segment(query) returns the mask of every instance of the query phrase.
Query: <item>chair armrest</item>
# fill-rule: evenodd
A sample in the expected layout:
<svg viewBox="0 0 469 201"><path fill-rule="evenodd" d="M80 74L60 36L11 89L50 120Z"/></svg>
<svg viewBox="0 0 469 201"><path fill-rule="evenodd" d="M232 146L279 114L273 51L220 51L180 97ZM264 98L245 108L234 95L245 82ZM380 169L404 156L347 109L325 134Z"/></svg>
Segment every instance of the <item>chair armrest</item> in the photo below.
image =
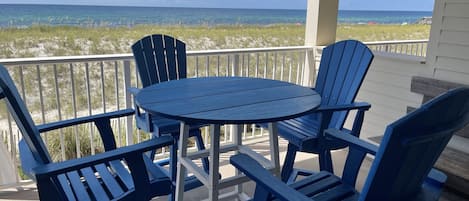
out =
<svg viewBox="0 0 469 201"><path fill-rule="evenodd" d="M140 89L138 88L133 87L129 87L128 86L127 91L134 96L136 96L140 91Z"/></svg>
<svg viewBox="0 0 469 201"><path fill-rule="evenodd" d="M25 139L23 139L18 142L19 156L21 163L21 168L24 174L31 179L35 181L36 181L35 176L36 175L32 174L32 169L41 165L43 165L43 163L36 160L36 159L33 155L33 154L24 140Z"/></svg>
<svg viewBox="0 0 469 201"><path fill-rule="evenodd" d="M364 119L365 111L366 111L372 106L368 103L364 102L356 102L349 104L335 105L331 105L321 106L317 109L315 111L316 113L320 113L321 114L321 118L320 131L324 130L328 128L333 116L334 112L343 111L358 110L354 120L351 132L352 135L358 137L361 131L362 124Z"/></svg>
<svg viewBox="0 0 469 201"><path fill-rule="evenodd" d="M116 118L130 115L134 114L134 109L126 109L123 110L107 113L72 119L56 122L45 124L38 126L39 132L44 132L66 127L80 124L93 122L98 130L106 151L112 150L116 148L116 143L110 121L111 118Z"/></svg>
<svg viewBox="0 0 469 201"><path fill-rule="evenodd" d="M349 110L368 110L371 106L369 103L365 102L355 102L351 104L335 105L333 105L321 106L314 111L317 112L322 112L327 111L331 112Z"/></svg>
<svg viewBox="0 0 469 201"><path fill-rule="evenodd" d="M98 120L107 119L117 118L134 114L134 110L132 109L123 109L125 110L120 110L118 111L101 114L94 115L85 117L81 117L73 119L66 120L55 122L39 125L36 127L38 128L39 132L45 132L61 128L77 125L85 123L94 122Z"/></svg>
<svg viewBox="0 0 469 201"><path fill-rule="evenodd" d="M230 160L231 164L233 165L247 176L256 182L256 192L258 187L268 191L274 195L281 200L293 200L298 201L305 200L311 201L311 199L293 189L284 183L278 178L273 176L270 172L265 169L255 160L245 154L238 154L231 157Z"/></svg>
<svg viewBox="0 0 469 201"><path fill-rule="evenodd" d="M375 155L377 152L379 147L375 145L368 142L362 140L354 136L334 128L324 130L326 138L337 140L345 142L350 146L356 149L369 154Z"/></svg>
<svg viewBox="0 0 469 201"><path fill-rule="evenodd" d="M134 99L135 116L136 124L137 128L149 133L153 133L154 132L154 128L152 124L152 119L151 115L143 111L141 111L140 107L137 105L135 100L136 96L140 91L141 89L133 87L130 87L126 89L131 93Z"/></svg>
<svg viewBox="0 0 469 201"><path fill-rule="evenodd" d="M56 175L61 174L75 170L77 170L94 165L110 161L124 158L135 157L136 154L142 154L147 151L149 151L166 146L172 145L174 141L171 136L164 136L159 138L155 138L141 143L124 147L98 154L77 159L75 159L57 163L52 163L33 168L33 173L38 180L45 177L49 177L52 175Z"/></svg>

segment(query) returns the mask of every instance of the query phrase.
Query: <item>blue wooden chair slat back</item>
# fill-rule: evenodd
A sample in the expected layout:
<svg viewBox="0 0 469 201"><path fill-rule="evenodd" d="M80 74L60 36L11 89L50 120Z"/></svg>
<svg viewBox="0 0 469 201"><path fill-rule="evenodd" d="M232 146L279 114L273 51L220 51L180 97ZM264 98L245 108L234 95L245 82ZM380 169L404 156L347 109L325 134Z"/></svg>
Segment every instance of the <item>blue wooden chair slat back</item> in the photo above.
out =
<svg viewBox="0 0 469 201"><path fill-rule="evenodd" d="M39 132L36 127L29 113L25 104L21 98L15 85L8 72L4 67L0 65L0 88L2 96L5 100L7 107L15 121L19 129L23 135L23 139L24 139L33 155L36 162L43 164L51 163L51 159Z"/></svg>
<svg viewBox="0 0 469 201"><path fill-rule="evenodd" d="M321 95L322 101L322 105L332 105L349 104L353 102L356 96L370 65L373 58L373 54L369 48L361 42L353 40L346 40L334 44L324 48L317 79L315 89ZM346 111L342 112L335 112L331 120L330 127L339 128L343 126L347 113Z"/></svg>
<svg viewBox="0 0 469 201"><path fill-rule="evenodd" d="M362 193L365 195L364 200L379 200L379 198L386 197L390 200L404 200L410 198L407 196L415 195L417 191L421 189L422 183L450 139L453 133L464 126L469 122L469 88L461 88L449 92L431 101L424 105L419 109L388 126L376 157L369 174Z"/></svg>
<svg viewBox="0 0 469 201"><path fill-rule="evenodd" d="M164 40L165 50L167 61L168 80L171 80L178 79L177 70L178 66L177 65L176 59L177 60L175 52L176 48L175 47L175 39L171 37L165 37Z"/></svg>
<svg viewBox="0 0 469 201"><path fill-rule="evenodd" d="M158 83L162 81L166 81L168 79L167 72L167 66L165 58L165 52L162 35L153 35L150 37L148 37L148 40L145 40L144 46L148 47L144 49L146 55L148 55L147 61L149 59L154 60L155 64L154 66L153 63L147 63L151 65L149 65L145 66L147 71L148 71L155 74L156 75L156 80L152 80L151 84ZM156 71L157 72L152 72L152 71ZM142 75L142 73L139 74ZM143 86L146 87L146 85Z"/></svg>
<svg viewBox="0 0 469 201"><path fill-rule="evenodd" d="M177 61L176 65L178 66L177 71L178 69L177 75L178 73L178 79L185 78L187 77L187 69L186 44L183 42L179 40L175 40L176 54L176 61Z"/></svg>
<svg viewBox="0 0 469 201"><path fill-rule="evenodd" d="M186 65L186 55L185 44L181 41L165 35L156 34L154 35L146 36L132 45L132 49L141 80L144 87L154 84L171 80L186 78L187 74Z"/></svg>
<svg viewBox="0 0 469 201"><path fill-rule="evenodd" d="M132 46L132 50L134 55L138 71L139 71L140 79L143 85L145 86L150 83L159 81L158 80L158 72L156 68L148 68L148 66L157 66L156 63L155 57L152 53L153 53L152 48L153 50L151 39L152 38L148 36L138 41ZM146 75L144 76L141 75Z"/></svg>

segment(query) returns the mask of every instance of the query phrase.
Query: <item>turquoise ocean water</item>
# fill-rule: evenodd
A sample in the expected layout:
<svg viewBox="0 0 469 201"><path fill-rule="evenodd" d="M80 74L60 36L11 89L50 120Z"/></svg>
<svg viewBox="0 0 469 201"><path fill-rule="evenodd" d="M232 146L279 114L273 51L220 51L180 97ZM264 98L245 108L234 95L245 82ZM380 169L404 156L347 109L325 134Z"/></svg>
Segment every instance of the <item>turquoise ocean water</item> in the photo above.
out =
<svg viewBox="0 0 469 201"><path fill-rule="evenodd" d="M93 26L133 26L143 24L166 25L205 25L209 26L222 25L250 24L255 25L264 25L285 23L304 24L306 14L305 10L260 9L231 9L209 8L178 8L144 7L90 6L50 5L16 5L0 4L0 27L28 27L34 25L50 25ZM367 23L390 24L414 23L423 17L431 16L432 12L418 11L357 11L339 10L338 23L357 24Z"/></svg>

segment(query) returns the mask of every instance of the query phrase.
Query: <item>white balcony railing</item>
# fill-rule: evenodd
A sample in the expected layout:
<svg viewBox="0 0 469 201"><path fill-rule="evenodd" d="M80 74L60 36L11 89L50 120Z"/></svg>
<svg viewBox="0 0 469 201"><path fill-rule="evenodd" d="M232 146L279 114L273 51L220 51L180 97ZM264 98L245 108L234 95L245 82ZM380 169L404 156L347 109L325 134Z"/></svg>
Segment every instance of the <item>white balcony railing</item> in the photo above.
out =
<svg viewBox="0 0 469 201"><path fill-rule="evenodd" d="M132 98L126 89L130 87L139 87L138 74L131 54L114 54L110 55L76 56L37 58L4 59L0 60L0 64L6 65L14 80L36 123L39 124L133 107ZM321 49L307 46L296 46L294 47L259 48L198 51L188 51L188 77L221 76L239 76L260 77L281 80L299 84L304 83L305 57L307 52ZM103 150L96 130L90 125L57 131L53 136L45 133L43 137L54 160L62 160L91 154ZM21 139L21 135L7 113L5 105L0 105L0 132L13 161L17 164L17 142ZM396 41L367 43L373 50L421 56L426 48L426 41ZM112 122L117 131L116 138L118 146L123 146L147 139L149 135L138 131L134 126L132 117L118 119ZM252 138L265 134L263 130L250 125L245 125L243 137ZM229 127L225 127L223 141L232 140ZM84 137L81 133L90 133Z"/></svg>
<svg viewBox="0 0 469 201"><path fill-rule="evenodd" d="M132 99L126 88L131 87L139 87L137 71L131 54L122 54L118 55L106 55L13 59L0 60L0 62L7 67L14 80L36 123L40 124L132 107ZM299 83L302 78L301 72L304 67L304 58L305 52L313 49L309 47L285 47L281 48L264 48L202 51L188 51L188 77L215 76L246 76L276 79ZM103 149L96 132L92 126L88 126L69 129L63 129L51 136L48 132L42 135L54 160L62 160L94 153ZM113 127L117 129L116 138L118 146L128 145L148 138L149 134L139 133L132 124L133 120L132 117L119 119L113 122ZM16 146L21 137L10 117L6 113L4 104L0 108L3 113L0 120L2 136L13 159L17 159ZM250 132L256 127L245 126L244 136L248 138L257 135L262 135L263 131ZM226 127L224 140L231 140L229 128ZM84 136L80 133L90 133L90 136Z"/></svg>
<svg viewBox="0 0 469 201"><path fill-rule="evenodd" d="M425 57L426 55L428 40L424 39L425 40L407 40L385 41L368 42L364 43L367 44L370 48L371 49L375 51L392 53L399 54L416 56Z"/></svg>

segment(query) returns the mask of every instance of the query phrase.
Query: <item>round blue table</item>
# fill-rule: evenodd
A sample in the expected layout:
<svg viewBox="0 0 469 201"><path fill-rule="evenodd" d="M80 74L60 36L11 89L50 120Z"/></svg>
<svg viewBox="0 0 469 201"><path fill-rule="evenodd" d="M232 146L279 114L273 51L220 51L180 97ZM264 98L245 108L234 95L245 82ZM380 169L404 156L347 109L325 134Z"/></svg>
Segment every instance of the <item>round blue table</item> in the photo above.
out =
<svg viewBox="0 0 469 201"><path fill-rule="evenodd" d="M176 200L183 200L184 177L186 173L186 169L193 173L209 190L209 200L219 200L219 189L237 184L247 180L239 175L221 180L219 178L219 153L231 151L237 151L251 155L278 175L280 169L277 131L275 122L298 117L313 111L319 106L321 99L318 93L309 88L281 81L257 78L237 77L207 77L205 78L194 78L177 80L160 83L149 87L143 88L136 97L136 104L148 112L181 121L181 131L180 135L176 184ZM233 140L233 144L220 147L220 124L232 124L239 125L252 123L269 123L271 154L271 160L269 161L259 154L242 145L241 138L241 130L238 125ZM210 124L211 145L209 150L187 154L189 124L200 123ZM195 164L193 159L210 156L210 170L208 174ZM232 195L239 195L239 189Z"/></svg>

